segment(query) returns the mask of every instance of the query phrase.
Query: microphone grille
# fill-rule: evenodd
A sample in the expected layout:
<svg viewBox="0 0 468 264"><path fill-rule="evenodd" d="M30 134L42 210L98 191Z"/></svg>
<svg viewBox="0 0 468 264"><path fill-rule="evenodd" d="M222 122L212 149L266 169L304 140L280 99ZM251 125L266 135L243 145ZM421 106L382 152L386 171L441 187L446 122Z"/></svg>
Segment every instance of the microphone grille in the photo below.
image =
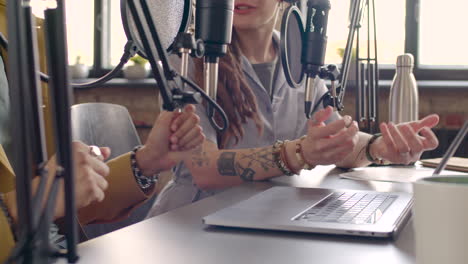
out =
<svg viewBox="0 0 468 264"><path fill-rule="evenodd" d="M171 44L172 44L178 33L184 18L185 0L151 0L147 1L151 14L156 25L157 30L162 44L165 49L168 49ZM130 22L130 27L133 32L137 32L137 29L133 21ZM137 39L138 42L141 43L141 39Z"/></svg>

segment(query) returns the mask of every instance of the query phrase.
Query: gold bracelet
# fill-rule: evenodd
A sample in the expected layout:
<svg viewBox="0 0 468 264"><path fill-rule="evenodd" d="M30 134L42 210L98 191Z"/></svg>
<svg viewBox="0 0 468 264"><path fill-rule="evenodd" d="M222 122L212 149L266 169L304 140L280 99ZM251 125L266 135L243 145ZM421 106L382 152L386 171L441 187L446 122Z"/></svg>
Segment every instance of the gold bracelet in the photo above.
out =
<svg viewBox="0 0 468 264"><path fill-rule="evenodd" d="M307 137L306 136L302 136L304 137L301 137L298 143L296 143L295 155L302 167L302 169L308 170L312 170L315 166L308 164L305 159L303 154L302 145L303 140Z"/></svg>
<svg viewBox="0 0 468 264"><path fill-rule="evenodd" d="M285 140L283 146L281 150L280 156L285 165L285 166L288 170L294 174L299 175L300 173L300 171L295 171L291 166L287 158L287 152L286 150L287 144L289 141L290 140Z"/></svg>

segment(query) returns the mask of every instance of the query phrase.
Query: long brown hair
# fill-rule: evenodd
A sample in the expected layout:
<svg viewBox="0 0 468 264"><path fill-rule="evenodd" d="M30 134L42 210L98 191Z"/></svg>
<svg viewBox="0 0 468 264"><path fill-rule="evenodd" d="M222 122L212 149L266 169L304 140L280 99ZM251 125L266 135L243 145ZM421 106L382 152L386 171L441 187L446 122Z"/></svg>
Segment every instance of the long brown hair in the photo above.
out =
<svg viewBox="0 0 468 264"><path fill-rule="evenodd" d="M260 136L263 131L263 123L258 112L257 100L246 80L241 64L241 58L242 54L236 33L233 29L232 40L227 50L227 54L219 60L219 81L216 101L222 107L228 118L229 122L229 128L223 133L218 133L218 147L221 149L225 148L227 143L233 136L236 144L245 136L245 131L242 125L247 123L248 118L253 120ZM195 59L195 82L201 87L203 87L203 59ZM219 114L214 117L219 123L220 119Z"/></svg>

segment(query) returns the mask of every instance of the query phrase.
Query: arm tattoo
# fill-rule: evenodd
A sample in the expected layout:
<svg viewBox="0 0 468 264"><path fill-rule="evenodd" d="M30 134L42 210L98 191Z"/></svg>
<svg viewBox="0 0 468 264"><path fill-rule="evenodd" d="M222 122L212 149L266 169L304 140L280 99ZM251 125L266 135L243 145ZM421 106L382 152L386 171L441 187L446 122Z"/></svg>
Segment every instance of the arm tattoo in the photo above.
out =
<svg viewBox="0 0 468 264"><path fill-rule="evenodd" d="M240 174L240 177L243 181L250 182L254 180L255 173L256 173L253 169L249 168L243 168L240 163L238 163L236 164L237 170Z"/></svg>
<svg viewBox="0 0 468 264"><path fill-rule="evenodd" d="M256 172L253 166L260 166L265 171L276 167L273 156L271 147L268 147L260 149L250 149L248 154L240 154L241 156L238 161L235 160L237 152L223 152L220 156L217 162L218 170L219 174L225 176L239 176L244 181L248 182L253 181L256 174Z"/></svg>
<svg viewBox="0 0 468 264"><path fill-rule="evenodd" d="M209 166L209 159L207 153L208 152L203 151L203 149L204 148L200 147L194 150L192 154L192 165L195 166L201 167L205 166Z"/></svg>
<svg viewBox="0 0 468 264"><path fill-rule="evenodd" d="M235 166L235 160L236 152L223 152L220 156L217 162L218 170L219 174L225 176L237 176L237 174Z"/></svg>
<svg viewBox="0 0 468 264"><path fill-rule="evenodd" d="M272 147L267 147L258 150L256 149L251 149L249 154L245 154L240 158L243 160L247 160L247 163L248 162L246 167L249 168L253 165L255 164L259 164L265 171L267 171L271 168L276 168L276 165L273 156L272 151Z"/></svg>

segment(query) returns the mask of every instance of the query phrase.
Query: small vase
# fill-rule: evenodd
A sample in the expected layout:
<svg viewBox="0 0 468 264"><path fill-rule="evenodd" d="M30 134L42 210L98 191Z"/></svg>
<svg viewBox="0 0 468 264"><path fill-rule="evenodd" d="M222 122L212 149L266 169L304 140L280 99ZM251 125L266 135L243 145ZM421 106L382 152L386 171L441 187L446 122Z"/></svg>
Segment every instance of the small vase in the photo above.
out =
<svg viewBox="0 0 468 264"><path fill-rule="evenodd" d="M132 65L128 66L123 69L123 73L125 78L131 80L143 79L147 77L148 75L148 71L144 66L140 65Z"/></svg>
<svg viewBox="0 0 468 264"><path fill-rule="evenodd" d="M83 79L87 78L89 73L89 69L87 65L83 64L76 64L74 65L70 65L69 67L71 79Z"/></svg>

